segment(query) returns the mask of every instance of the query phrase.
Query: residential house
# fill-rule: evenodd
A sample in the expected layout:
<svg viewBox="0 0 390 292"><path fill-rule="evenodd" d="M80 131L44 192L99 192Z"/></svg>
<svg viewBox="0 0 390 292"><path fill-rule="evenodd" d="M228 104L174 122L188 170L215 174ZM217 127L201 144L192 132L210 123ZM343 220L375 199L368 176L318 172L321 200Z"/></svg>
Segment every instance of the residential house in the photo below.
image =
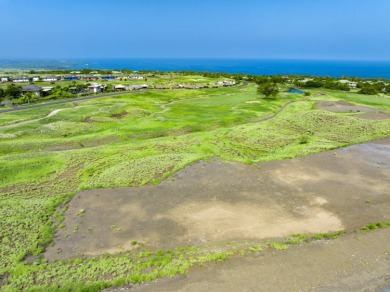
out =
<svg viewBox="0 0 390 292"><path fill-rule="evenodd" d="M43 96L46 96L52 94L52 89L53 91L54 87L42 87L42 92Z"/></svg>
<svg viewBox="0 0 390 292"><path fill-rule="evenodd" d="M89 93L99 93L103 91L104 86L103 86L100 84L96 83L92 83L88 88Z"/></svg>
<svg viewBox="0 0 390 292"><path fill-rule="evenodd" d="M226 80L222 81L218 81L214 83L215 85L220 86L226 87L228 86L232 86L236 84L236 82L235 81L231 81Z"/></svg>
<svg viewBox="0 0 390 292"><path fill-rule="evenodd" d="M33 82L40 81L40 76L33 76L32 79Z"/></svg>
<svg viewBox="0 0 390 292"><path fill-rule="evenodd" d="M127 87L123 85L119 84L117 85L115 85L114 88L115 91L123 91L127 90Z"/></svg>
<svg viewBox="0 0 390 292"><path fill-rule="evenodd" d="M1 76L0 79L1 82L6 82L10 81L10 77L8 76Z"/></svg>
<svg viewBox="0 0 390 292"><path fill-rule="evenodd" d="M63 80L68 81L77 81L78 79L78 77L73 75L65 75L63 78Z"/></svg>
<svg viewBox="0 0 390 292"><path fill-rule="evenodd" d="M128 79L139 80L143 80L144 78L144 77L138 74L133 74L135 75L130 75L129 74Z"/></svg>
<svg viewBox="0 0 390 292"><path fill-rule="evenodd" d="M116 78L112 75L104 75L100 78L103 80L113 80Z"/></svg>
<svg viewBox="0 0 390 292"><path fill-rule="evenodd" d="M311 81L314 79L312 78L305 78L301 80L298 80L298 82L303 83L308 83L306 82Z"/></svg>
<svg viewBox="0 0 390 292"><path fill-rule="evenodd" d="M87 80L95 80L98 78L96 76L90 75L85 75L87 76L83 76L82 79Z"/></svg>
<svg viewBox="0 0 390 292"><path fill-rule="evenodd" d="M133 85L129 86L129 89L132 90L136 90L147 89L148 87L148 85L146 84L143 84L139 85Z"/></svg>
<svg viewBox="0 0 390 292"><path fill-rule="evenodd" d="M35 94L39 99L42 95L42 88L34 85L27 85L22 87L22 92L23 94L29 92Z"/></svg>
<svg viewBox="0 0 390 292"><path fill-rule="evenodd" d="M346 84L348 85L350 89L356 89L357 87L357 82L349 81L351 80L342 79L338 81L340 82L338 83Z"/></svg>
<svg viewBox="0 0 390 292"><path fill-rule="evenodd" d="M78 90L77 87L70 87L68 88L70 93L73 94L78 94Z"/></svg>
<svg viewBox="0 0 390 292"><path fill-rule="evenodd" d="M56 76L50 75L45 77L42 79L42 80L46 82L53 82L58 81L58 78Z"/></svg>
<svg viewBox="0 0 390 292"><path fill-rule="evenodd" d="M126 75L122 73L117 73L119 74L115 74L115 78L118 79L127 79L127 76Z"/></svg>
<svg viewBox="0 0 390 292"><path fill-rule="evenodd" d="M30 82L30 78L29 78L25 76L17 76L13 78L13 82L16 83Z"/></svg>

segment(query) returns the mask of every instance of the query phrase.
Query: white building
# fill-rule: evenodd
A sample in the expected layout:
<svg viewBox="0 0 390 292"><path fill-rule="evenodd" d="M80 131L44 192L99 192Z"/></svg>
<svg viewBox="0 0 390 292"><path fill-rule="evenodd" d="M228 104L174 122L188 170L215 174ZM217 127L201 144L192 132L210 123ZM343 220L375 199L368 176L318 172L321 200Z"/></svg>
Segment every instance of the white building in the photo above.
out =
<svg viewBox="0 0 390 292"><path fill-rule="evenodd" d="M31 80L28 77L24 76L15 76L17 77L13 78L13 82L15 83L19 83L28 82Z"/></svg>
<svg viewBox="0 0 390 292"><path fill-rule="evenodd" d="M135 75L130 75L129 74L128 79L139 80L143 80L144 78L143 76L138 74L133 74Z"/></svg>
<svg viewBox="0 0 390 292"><path fill-rule="evenodd" d="M58 78L55 76L47 76L43 78L43 81L48 82L53 82L58 81Z"/></svg>
<svg viewBox="0 0 390 292"><path fill-rule="evenodd" d="M135 90L148 89L148 85L146 84L142 84L140 85L133 85L129 86L130 91L131 90Z"/></svg>
<svg viewBox="0 0 390 292"><path fill-rule="evenodd" d="M102 92L102 85L97 83L92 83L89 87L88 85L88 89L89 93L98 93Z"/></svg>
<svg viewBox="0 0 390 292"><path fill-rule="evenodd" d="M127 90L127 87L121 84L116 85L114 86L114 90L119 91L123 91Z"/></svg>
<svg viewBox="0 0 390 292"><path fill-rule="evenodd" d="M223 87L232 86L236 84L236 82L234 81L230 81L227 80L223 81L219 81L215 82L215 85L220 86L225 86Z"/></svg>
<svg viewBox="0 0 390 292"><path fill-rule="evenodd" d="M349 81L351 80L342 79L338 81L340 82L338 83L346 84L352 89L356 89L357 87L357 82Z"/></svg>

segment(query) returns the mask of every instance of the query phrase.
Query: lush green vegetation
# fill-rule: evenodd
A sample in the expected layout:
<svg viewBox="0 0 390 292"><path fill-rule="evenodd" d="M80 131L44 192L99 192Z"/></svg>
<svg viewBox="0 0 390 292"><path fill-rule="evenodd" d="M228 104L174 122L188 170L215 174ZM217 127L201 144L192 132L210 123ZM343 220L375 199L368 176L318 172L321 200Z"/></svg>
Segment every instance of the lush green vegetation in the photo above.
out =
<svg viewBox="0 0 390 292"><path fill-rule="evenodd" d="M66 201L80 190L106 187L135 186L158 182L192 162L213 157L249 163L296 157L379 138L390 136L390 120L366 120L349 113L333 113L314 109L315 101L344 99L353 102L390 109L389 97L374 97L328 90L324 96L316 96L317 90L312 90L312 97L283 93L273 100L258 95L254 84L243 86L189 90L167 90L129 93L124 95L87 101L77 105L67 104L0 114L0 124L4 126L27 120L42 119L28 123L0 129L0 284L5 291L35 290L82 289L98 290L103 287L150 280L163 276L185 273L190 266L212 260L221 260L239 251L231 246L223 251L189 247L168 251L149 251L146 246L121 254L49 263L42 257L42 251L52 240L55 230L61 223ZM269 246L278 249L286 249L287 245L307 239L295 236L284 243L275 243ZM339 235L323 235L311 236L311 240L332 238ZM50 118L43 118L54 109L65 109ZM262 250L260 244L245 249L252 252ZM38 257L31 264L28 257Z"/></svg>

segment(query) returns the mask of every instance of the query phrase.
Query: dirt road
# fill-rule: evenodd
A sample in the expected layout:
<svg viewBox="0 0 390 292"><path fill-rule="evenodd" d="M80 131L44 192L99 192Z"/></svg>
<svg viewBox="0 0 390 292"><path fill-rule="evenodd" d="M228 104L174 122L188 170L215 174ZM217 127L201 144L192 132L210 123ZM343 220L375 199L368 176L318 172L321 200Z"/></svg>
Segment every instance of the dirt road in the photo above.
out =
<svg viewBox="0 0 390 292"><path fill-rule="evenodd" d="M215 292L261 291L360 291L389 291L390 287L390 230L381 230L376 232L345 236L336 240L315 242L292 247L285 251L281 251L256 254L249 256L232 258L223 263L212 263L202 267L195 268L187 276L178 276L172 279L160 279L153 283L130 287L112 289L108 291L211 291Z"/></svg>

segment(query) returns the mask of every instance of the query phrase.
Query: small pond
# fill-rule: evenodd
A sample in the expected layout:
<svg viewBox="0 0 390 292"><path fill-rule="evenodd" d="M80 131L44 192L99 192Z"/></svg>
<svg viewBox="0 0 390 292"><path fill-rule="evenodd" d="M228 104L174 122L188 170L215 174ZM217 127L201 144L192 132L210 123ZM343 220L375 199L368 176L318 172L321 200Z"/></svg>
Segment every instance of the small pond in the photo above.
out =
<svg viewBox="0 0 390 292"><path fill-rule="evenodd" d="M304 94L305 92L304 91L293 88L291 89L290 89L289 93L300 94Z"/></svg>

